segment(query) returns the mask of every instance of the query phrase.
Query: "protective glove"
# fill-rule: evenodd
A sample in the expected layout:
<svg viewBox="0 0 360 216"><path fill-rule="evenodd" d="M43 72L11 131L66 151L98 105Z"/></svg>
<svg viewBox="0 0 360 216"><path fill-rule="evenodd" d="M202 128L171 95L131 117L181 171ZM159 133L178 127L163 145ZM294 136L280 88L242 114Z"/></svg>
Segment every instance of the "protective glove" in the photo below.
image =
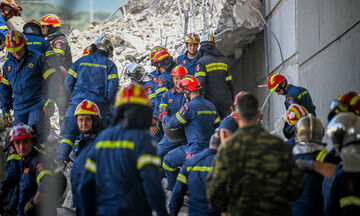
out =
<svg viewBox="0 0 360 216"><path fill-rule="evenodd" d="M5 113L4 115L7 123L9 126L12 126L12 120L13 122L12 117L9 113Z"/></svg>
<svg viewBox="0 0 360 216"><path fill-rule="evenodd" d="M36 206L33 202L33 200L30 201L25 204L24 210L24 214L27 215L36 215Z"/></svg>
<svg viewBox="0 0 360 216"><path fill-rule="evenodd" d="M50 117L54 114L55 110L54 101L52 99L48 99L44 105L43 110L46 117Z"/></svg>
<svg viewBox="0 0 360 216"><path fill-rule="evenodd" d="M168 114L169 110L169 107L167 106L161 106L159 110L160 110L159 119L161 122L162 120L163 116Z"/></svg>
<svg viewBox="0 0 360 216"><path fill-rule="evenodd" d="M66 167L66 161L64 160L55 160L55 164L58 166L56 167L62 171L64 171Z"/></svg>
<svg viewBox="0 0 360 216"><path fill-rule="evenodd" d="M154 119L152 121L152 126L150 127L150 131L152 134L156 134L160 132L160 128L158 124L158 120Z"/></svg>
<svg viewBox="0 0 360 216"><path fill-rule="evenodd" d="M188 159L192 156L196 154L194 153L189 153L187 154L185 159L187 160Z"/></svg>
<svg viewBox="0 0 360 216"><path fill-rule="evenodd" d="M295 162L300 170L305 171L307 171L314 170L313 165L313 161L309 160L296 160Z"/></svg>

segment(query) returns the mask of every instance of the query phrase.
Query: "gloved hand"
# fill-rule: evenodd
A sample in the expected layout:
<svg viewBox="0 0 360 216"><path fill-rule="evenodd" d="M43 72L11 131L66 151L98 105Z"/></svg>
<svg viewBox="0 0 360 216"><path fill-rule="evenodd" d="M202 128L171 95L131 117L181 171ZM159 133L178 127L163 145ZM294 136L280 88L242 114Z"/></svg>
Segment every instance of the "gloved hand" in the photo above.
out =
<svg viewBox="0 0 360 216"><path fill-rule="evenodd" d="M168 114L169 110L169 107L167 106L161 106L159 110L160 110L159 119L161 122L162 120L163 116Z"/></svg>
<svg viewBox="0 0 360 216"><path fill-rule="evenodd" d="M158 123L159 121L155 119L153 119L152 122L152 126L150 127L150 131L152 134L156 134L160 132L160 128Z"/></svg>
<svg viewBox="0 0 360 216"><path fill-rule="evenodd" d="M65 170L66 166L66 161L64 160L55 160L55 163L60 170L63 171Z"/></svg>
<svg viewBox="0 0 360 216"><path fill-rule="evenodd" d="M301 159L295 161L295 162L300 170L305 171L314 170L313 165L313 161L309 160L299 160Z"/></svg>
<svg viewBox="0 0 360 216"><path fill-rule="evenodd" d="M185 159L187 160L188 159L192 156L196 154L194 153L189 153L187 154Z"/></svg>
<svg viewBox="0 0 360 216"><path fill-rule="evenodd" d="M5 113L4 116L8 125L11 126L12 126L12 117L9 113Z"/></svg>
<svg viewBox="0 0 360 216"><path fill-rule="evenodd" d="M36 215L36 206L33 202L32 199L31 201L27 202L24 207L24 214L27 215Z"/></svg>
<svg viewBox="0 0 360 216"><path fill-rule="evenodd" d="M55 110L54 101L52 99L48 99L44 105L43 110L46 117L50 117L54 114Z"/></svg>

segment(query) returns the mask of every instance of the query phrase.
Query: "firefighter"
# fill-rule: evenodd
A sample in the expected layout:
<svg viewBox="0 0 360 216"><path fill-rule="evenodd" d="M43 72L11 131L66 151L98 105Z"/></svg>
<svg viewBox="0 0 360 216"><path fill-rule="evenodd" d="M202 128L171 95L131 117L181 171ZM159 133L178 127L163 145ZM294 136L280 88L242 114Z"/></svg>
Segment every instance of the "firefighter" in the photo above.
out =
<svg viewBox="0 0 360 216"><path fill-rule="evenodd" d="M42 27L42 33L49 42L53 50L47 51L46 55L54 65L56 70L59 72L59 79L58 81L61 88L56 99L56 103L59 109L59 122L62 128L61 135L63 134L66 127L66 120L64 126L63 123L66 113L67 106L69 102L69 92L66 92L64 85L64 80L67 72L73 63L71 51L70 46L65 35L60 32L60 28L61 24L59 17L53 14L46 14L42 19L40 23Z"/></svg>
<svg viewBox="0 0 360 216"><path fill-rule="evenodd" d="M232 82L232 77L229 71L227 60L225 56L216 46L216 42L214 36L207 33L201 37L200 42L201 47L198 52L198 63L196 69L195 77L198 78L203 88L204 98L208 100L213 103L216 107L220 117L222 119L228 115L232 112L232 108L234 93Z"/></svg>
<svg viewBox="0 0 360 216"><path fill-rule="evenodd" d="M353 91L351 91L347 93L339 96L337 99L333 100L330 106L330 111L328 115L328 121L332 121L330 120L337 114L341 112L352 112L356 114L356 115L360 115L360 95Z"/></svg>
<svg viewBox="0 0 360 216"><path fill-rule="evenodd" d="M177 113L180 109L185 103L185 98L180 85L181 80L188 74L187 69L183 65L179 65L172 69L171 75L172 79L173 87L163 94L160 104L159 109L159 116L160 122L163 114L168 114L172 116ZM182 145L186 144L186 138L183 126L175 129L171 129L166 127L166 125L162 124L164 132L165 133L162 139L157 146L157 154L162 158L171 150Z"/></svg>
<svg viewBox="0 0 360 216"><path fill-rule="evenodd" d="M13 0L2 0L0 4L0 14L1 12L0 21L0 40L1 50L3 49L4 45L5 37L8 32L8 29L6 23L7 21L15 16L21 16L22 9L20 5L17 1Z"/></svg>
<svg viewBox="0 0 360 216"><path fill-rule="evenodd" d="M304 106L297 104L292 104L288 109L286 113L286 122L283 128L283 133L284 135L287 139L286 143L289 145L290 149L294 149L293 148L295 144L295 131L296 127L295 126L298 121L304 116L308 116L308 112Z"/></svg>
<svg viewBox="0 0 360 216"><path fill-rule="evenodd" d="M188 190L189 192L189 208L188 215L190 216L195 215L220 216L220 213L214 210L210 209L206 194L206 177L208 173L212 168L213 161L216 155L217 150L221 142L220 137L218 132L217 132L211 136L209 148L207 148L185 161L177 177L177 180L171 195L169 206L171 216L175 216L179 213L180 209L183 204L185 192Z"/></svg>
<svg viewBox="0 0 360 216"><path fill-rule="evenodd" d="M94 141L98 134L102 129L102 125L100 111L96 104L88 100L83 100L77 107L74 114L76 119L77 124L80 132L80 135L75 143L73 150L74 159L73 166L71 170L71 181L73 197L73 204L78 216L80 213L79 206L79 200L77 190L81 177L81 173L83 169L89 152L93 151L94 147Z"/></svg>
<svg viewBox="0 0 360 216"><path fill-rule="evenodd" d="M79 133L74 114L77 105L85 99L87 99L97 104L100 110L101 116L105 116L110 112L111 106L114 102L117 89L118 89L119 81L116 65L110 59L113 53L113 46L109 38L102 36L95 43L91 50L91 54L82 57L75 62L69 70L65 80L65 86L68 91L71 92L71 96L66 114L67 122L67 128L66 132L62 138L60 146L57 152L56 160L60 168L65 168L65 162L69 160L69 155L74 145L75 138Z"/></svg>
<svg viewBox="0 0 360 216"><path fill-rule="evenodd" d="M186 47L187 51L183 54L179 56L175 59L177 65L181 64L182 65L188 70L189 75L194 76L196 71L197 60L199 60L196 57L197 52L199 43L200 43L200 39L198 35L199 34L192 33L188 33L190 34L187 34L184 42L185 42Z"/></svg>
<svg viewBox="0 0 360 216"><path fill-rule="evenodd" d="M80 215L152 215L152 210L156 211L157 215L166 215L165 196L161 183L161 179L158 167L160 166L160 159L157 155L151 137L144 131L149 128L151 124L152 114L150 107L151 103L144 88L138 85L131 85L123 88L119 93L116 100L117 114L113 126L106 129L98 136L95 142L95 149L90 154L87 159L78 190L80 197Z"/></svg>
<svg viewBox="0 0 360 216"><path fill-rule="evenodd" d="M126 68L124 76L127 78L130 78L130 82L134 84L136 84L144 86L145 89L148 84L148 82L151 81L152 81L153 76L151 74L147 74L145 71L144 67L137 63L133 63L129 65Z"/></svg>
<svg viewBox="0 0 360 216"><path fill-rule="evenodd" d="M40 138L39 142L43 143L47 140L44 136L43 121L45 116L49 112L50 108L54 106L53 101L58 90L57 81L57 74L55 70L41 53L30 51L26 44L26 37L20 32L16 30L10 30L6 36L5 45L7 49L11 54L3 66L3 75L0 86L0 98L2 111L7 118L9 118L11 109L14 109L15 124L23 123L32 126L36 126Z"/></svg>
<svg viewBox="0 0 360 216"><path fill-rule="evenodd" d="M359 203L360 199L360 171L359 167L360 159L360 117L352 112L342 112L333 117L329 124L328 123L326 134L330 137L337 152L339 152L343 161L342 166L338 166L330 191L326 198L325 214L326 216L339 215L360 215L360 207Z"/></svg>
<svg viewBox="0 0 360 216"><path fill-rule="evenodd" d="M291 104L298 104L304 106L308 112L314 114L312 115L316 116L315 110L316 108L312 101L312 99L308 90L304 88L293 85L288 83L286 78L283 75L279 74L272 74L268 79L267 81L267 85L271 93L275 92L279 95L283 95L285 96L285 100L284 104L287 111Z"/></svg>
<svg viewBox="0 0 360 216"><path fill-rule="evenodd" d="M185 97L187 101L176 114L170 117L166 113L162 115L162 121L168 128L177 128L181 126L184 126L187 139L187 145L178 147L167 153L164 157L162 166L165 170L165 172L168 182L168 190L172 190L175 183L177 174L179 169L186 159L190 158L193 155L201 151L207 147L211 136L214 133L215 127L220 121L218 114L214 105L200 95L201 86L198 80L194 76L184 77L180 84L183 89Z"/></svg>
<svg viewBox="0 0 360 216"><path fill-rule="evenodd" d="M27 45L29 49L29 50L34 51L41 52L44 56L49 50L50 52L53 50L48 41L46 41L43 37L41 28L41 24L37 21L33 19L34 20L31 20L27 21L23 27L23 32L27 39Z"/></svg>

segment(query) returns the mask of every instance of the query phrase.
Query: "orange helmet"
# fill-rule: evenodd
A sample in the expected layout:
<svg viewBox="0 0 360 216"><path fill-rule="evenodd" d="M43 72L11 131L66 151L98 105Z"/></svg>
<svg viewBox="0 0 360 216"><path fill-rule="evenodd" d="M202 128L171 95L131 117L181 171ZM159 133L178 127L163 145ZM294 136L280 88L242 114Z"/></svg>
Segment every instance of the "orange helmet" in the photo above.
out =
<svg viewBox="0 0 360 216"><path fill-rule="evenodd" d="M241 96L248 94L250 94L246 91L240 91L235 97L234 104L233 104L235 107L238 101L238 98Z"/></svg>
<svg viewBox="0 0 360 216"><path fill-rule="evenodd" d="M165 50L161 50L156 53L152 61L152 63L153 65L159 62L160 62L168 57L170 57L170 54L166 51L168 50L163 49Z"/></svg>
<svg viewBox="0 0 360 216"><path fill-rule="evenodd" d="M83 54L83 56L86 56L90 54L91 47L89 46L88 46L84 49Z"/></svg>
<svg viewBox="0 0 360 216"><path fill-rule="evenodd" d="M56 27L60 27L61 25L61 23L59 17L54 14L49 14L45 15L42 19L40 24L42 25L46 25Z"/></svg>
<svg viewBox="0 0 360 216"><path fill-rule="evenodd" d="M116 97L115 106L118 107L127 104L138 104L150 107L151 106L151 102L148 98L148 96L146 90L140 85L131 84L127 86L118 91Z"/></svg>
<svg viewBox="0 0 360 216"><path fill-rule="evenodd" d="M279 86L281 82L285 81L286 79L283 75L277 74L273 74L270 76L269 77L267 81L267 84L270 91L270 92L274 92Z"/></svg>
<svg viewBox="0 0 360 216"><path fill-rule="evenodd" d="M190 33L186 35L185 39L185 43L200 43L200 39L198 34L192 33Z"/></svg>
<svg viewBox="0 0 360 216"><path fill-rule="evenodd" d="M75 118L78 115L84 114L85 115L94 115L99 117L100 119L101 117L101 116L99 108L95 103L89 100L85 99L77 106L75 111L74 114Z"/></svg>
<svg viewBox="0 0 360 216"><path fill-rule="evenodd" d="M15 15L14 13L14 16L20 16L21 14L22 8L18 2L14 0L4 0L1 2L1 6L5 5L6 6L11 7L14 11Z"/></svg>
<svg viewBox="0 0 360 216"><path fill-rule="evenodd" d="M341 112L352 112L356 114L356 115L360 115L360 95L359 95L355 92L349 92L343 95L340 95L337 99L332 102L330 106L330 110L331 110L328 116L328 120L330 121L335 115Z"/></svg>
<svg viewBox="0 0 360 216"><path fill-rule="evenodd" d="M26 38L23 33L20 32L14 29L13 29L7 33L5 39L5 47L7 48L8 52L17 52L23 48L26 43Z"/></svg>
<svg viewBox="0 0 360 216"><path fill-rule="evenodd" d="M29 126L21 123L13 127L11 133L11 137L10 142L12 142L18 140L26 139L35 137L35 135L32 128Z"/></svg>
<svg viewBox="0 0 360 216"><path fill-rule="evenodd" d="M180 84L181 87L185 90L194 91L198 90L202 88L199 81L196 77L192 76L188 76L184 78L183 78Z"/></svg>
<svg viewBox="0 0 360 216"><path fill-rule="evenodd" d="M179 66L174 67L171 74L173 76L179 76L183 77L188 75L188 72L186 68L182 65L177 65Z"/></svg>
<svg viewBox="0 0 360 216"><path fill-rule="evenodd" d="M288 109L286 113L287 121L290 125L295 125L298 121L298 120L304 116L308 115L308 111L307 110L304 106L296 104L292 104Z"/></svg>
<svg viewBox="0 0 360 216"><path fill-rule="evenodd" d="M157 52L164 50L166 51L166 49L160 46L155 46L155 47L151 49L150 60L153 60L154 57Z"/></svg>

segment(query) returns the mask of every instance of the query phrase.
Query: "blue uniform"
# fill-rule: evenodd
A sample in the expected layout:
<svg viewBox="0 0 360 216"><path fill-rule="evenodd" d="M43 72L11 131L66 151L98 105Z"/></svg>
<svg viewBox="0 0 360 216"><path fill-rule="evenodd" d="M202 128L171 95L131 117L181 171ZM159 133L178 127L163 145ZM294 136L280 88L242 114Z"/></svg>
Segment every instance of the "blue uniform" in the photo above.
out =
<svg viewBox="0 0 360 216"><path fill-rule="evenodd" d="M286 110L293 104L297 104L301 105L305 107L309 113L312 113L315 117L316 115L315 110L316 108L313 103L310 95L308 90L304 88L296 86L290 84L286 90L287 92L285 96L286 97L285 104Z"/></svg>
<svg viewBox="0 0 360 216"><path fill-rule="evenodd" d="M160 215L166 214L165 201L165 196L161 184L161 180L158 168L160 165L160 158L156 156L155 149L152 143L151 137L142 130L138 129L126 129L118 125L107 129L100 133L95 141L95 150L90 155L86 162L78 190L80 199L80 215L147 215L151 216L154 209Z"/></svg>
<svg viewBox="0 0 360 216"><path fill-rule="evenodd" d="M176 177L179 169L185 160L186 155L192 153L198 153L207 147L212 134L214 133L215 125L221 121L215 107L212 103L200 96L196 96L189 102L184 104L184 106L174 115L170 117L166 114L163 118L163 123L172 129L184 125L187 139L187 146L181 146L167 153L164 158L162 166L165 170L165 172L168 182L168 189L171 190L175 183Z"/></svg>
<svg viewBox="0 0 360 216"><path fill-rule="evenodd" d="M189 75L194 76L196 72L197 60L198 60L197 58L191 59L190 60L187 56L188 51L185 52L185 53L177 57L175 61L176 61L176 65L182 64L187 70Z"/></svg>
<svg viewBox="0 0 360 216"><path fill-rule="evenodd" d="M30 126L35 125L37 129L38 133L43 133L43 124L42 124L44 116L43 109L44 104L47 98L54 99L56 94L58 85L56 83L56 79L57 75L55 69L50 66L45 58L41 53L28 51L23 58L19 62L13 55L9 55L7 60L3 66L3 75L0 86L0 99L2 111L4 113L9 113L10 109L14 109L15 124L23 123Z"/></svg>
<svg viewBox="0 0 360 216"><path fill-rule="evenodd" d="M65 87L71 94L69 105L66 112L67 124L66 134L64 135L57 153L56 159L61 160L69 160L68 156L74 144L75 138L79 134L74 113L77 105L85 99L87 99L97 104L100 110L102 116L106 116L105 109L112 105L115 99L115 95L118 88L119 82L116 65L108 58L99 52L82 57L73 64L69 70L65 80Z"/></svg>
<svg viewBox="0 0 360 216"><path fill-rule="evenodd" d="M21 159L21 168L20 189L19 194L18 215L20 216L24 215L24 205L28 202L34 197L37 192L45 192L44 189L47 183L48 185L52 179L53 173L49 168L49 164L47 158L41 153L34 149L33 149L29 156L25 159Z"/></svg>
<svg viewBox="0 0 360 216"><path fill-rule="evenodd" d="M5 37L8 32L8 29L5 21L1 14L0 15L0 40L4 45L5 39Z"/></svg>
<svg viewBox="0 0 360 216"><path fill-rule="evenodd" d="M79 200L77 192L77 189L81 179L81 173L84 168L85 163L89 152L91 152L94 150L94 146L93 142L96 137L95 135L90 135L86 138L82 133L79 138L79 140L76 140L74 146L73 151L74 159L73 166L70 173L72 190L73 196L73 204L74 208L79 208Z"/></svg>
<svg viewBox="0 0 360 216"><path fill-rule="evenodd" d="M325 209L325 215L328 216L347 216L360 215L360 172L348 172L344 171L342 167L339 167L335 175L333 184L332 185L330 193L326 198L327 200L327 205Z"/></svg>
<svg viewBox="0 0 360 216"><path fill-rule="evenodd" d="M168 115L172 116L176 114L184 104L185 104L186 100L183 93L182 92L178 93L175 89L174 87L163 94L160 104L159 108L163 106L167 106L169 109ZM162 158L171 150L179 146L186 144L186 141L174 142L170 142L167 137L165 133L162 139L158 144L157 149L157 154Z"/></svg>
<svg viewBox="0 0 360 216"><path fill-rule="evenodd" d="M220 213L213 210L209 209L209 204L206 195L206 177L208 173L212 168L212 163L216 154L216 150L208 148L193 156L186 161L183 165L179 174L171 196L171 199L169 205L170 213L176 215L177 215L181 207L182 207L185 193L188 189L189 193L189 215L200 216L220 216Z"/></svg>
<svg viewBox="0 0 360 216"><path fill-rule="evenodd" d="M319 174L312 171L306 171L303 176L304 180L304 187L302 195L295 200L295 201L291 203L292 210L294 216L314 216L323 215L323 207L322 186L323 176ZM294 155L295 160L315 160L316 156L318 155L320 151L316 151L312 153L300 154Z"/></svg>
<svg viewBox="0 0 360 216"><path fill-rule="evenodd" d="M153 77L153 79L149 81L144 84L144 87L148 95L148 97L151 101L152 105L152 109L154 113L155 99L155 92L154 87L155 89L156 82L158 75L156 70L155 70L150 73Z"/></svg>
<svg viewBox="0 0 360 216"><path fill-rule="evenodd" d="M163 93L164 93L170 89L170 83L171 81L170 72L166 71L165 72L161 74L157 77L156 82L154 89L155 93L155 98L154 105L155 103L154 111L154 115L157 116L159 109L160 104Z"/></svg>
<svg viewBox="0 0 360 216"><path fill-rule="evenodd" d="M25 34L25 35L27 39L27 45L30 51L36 51L44 55L46 55L46 52L53 50L48 41L47 41L41 37L29 34Z"/></svg>

